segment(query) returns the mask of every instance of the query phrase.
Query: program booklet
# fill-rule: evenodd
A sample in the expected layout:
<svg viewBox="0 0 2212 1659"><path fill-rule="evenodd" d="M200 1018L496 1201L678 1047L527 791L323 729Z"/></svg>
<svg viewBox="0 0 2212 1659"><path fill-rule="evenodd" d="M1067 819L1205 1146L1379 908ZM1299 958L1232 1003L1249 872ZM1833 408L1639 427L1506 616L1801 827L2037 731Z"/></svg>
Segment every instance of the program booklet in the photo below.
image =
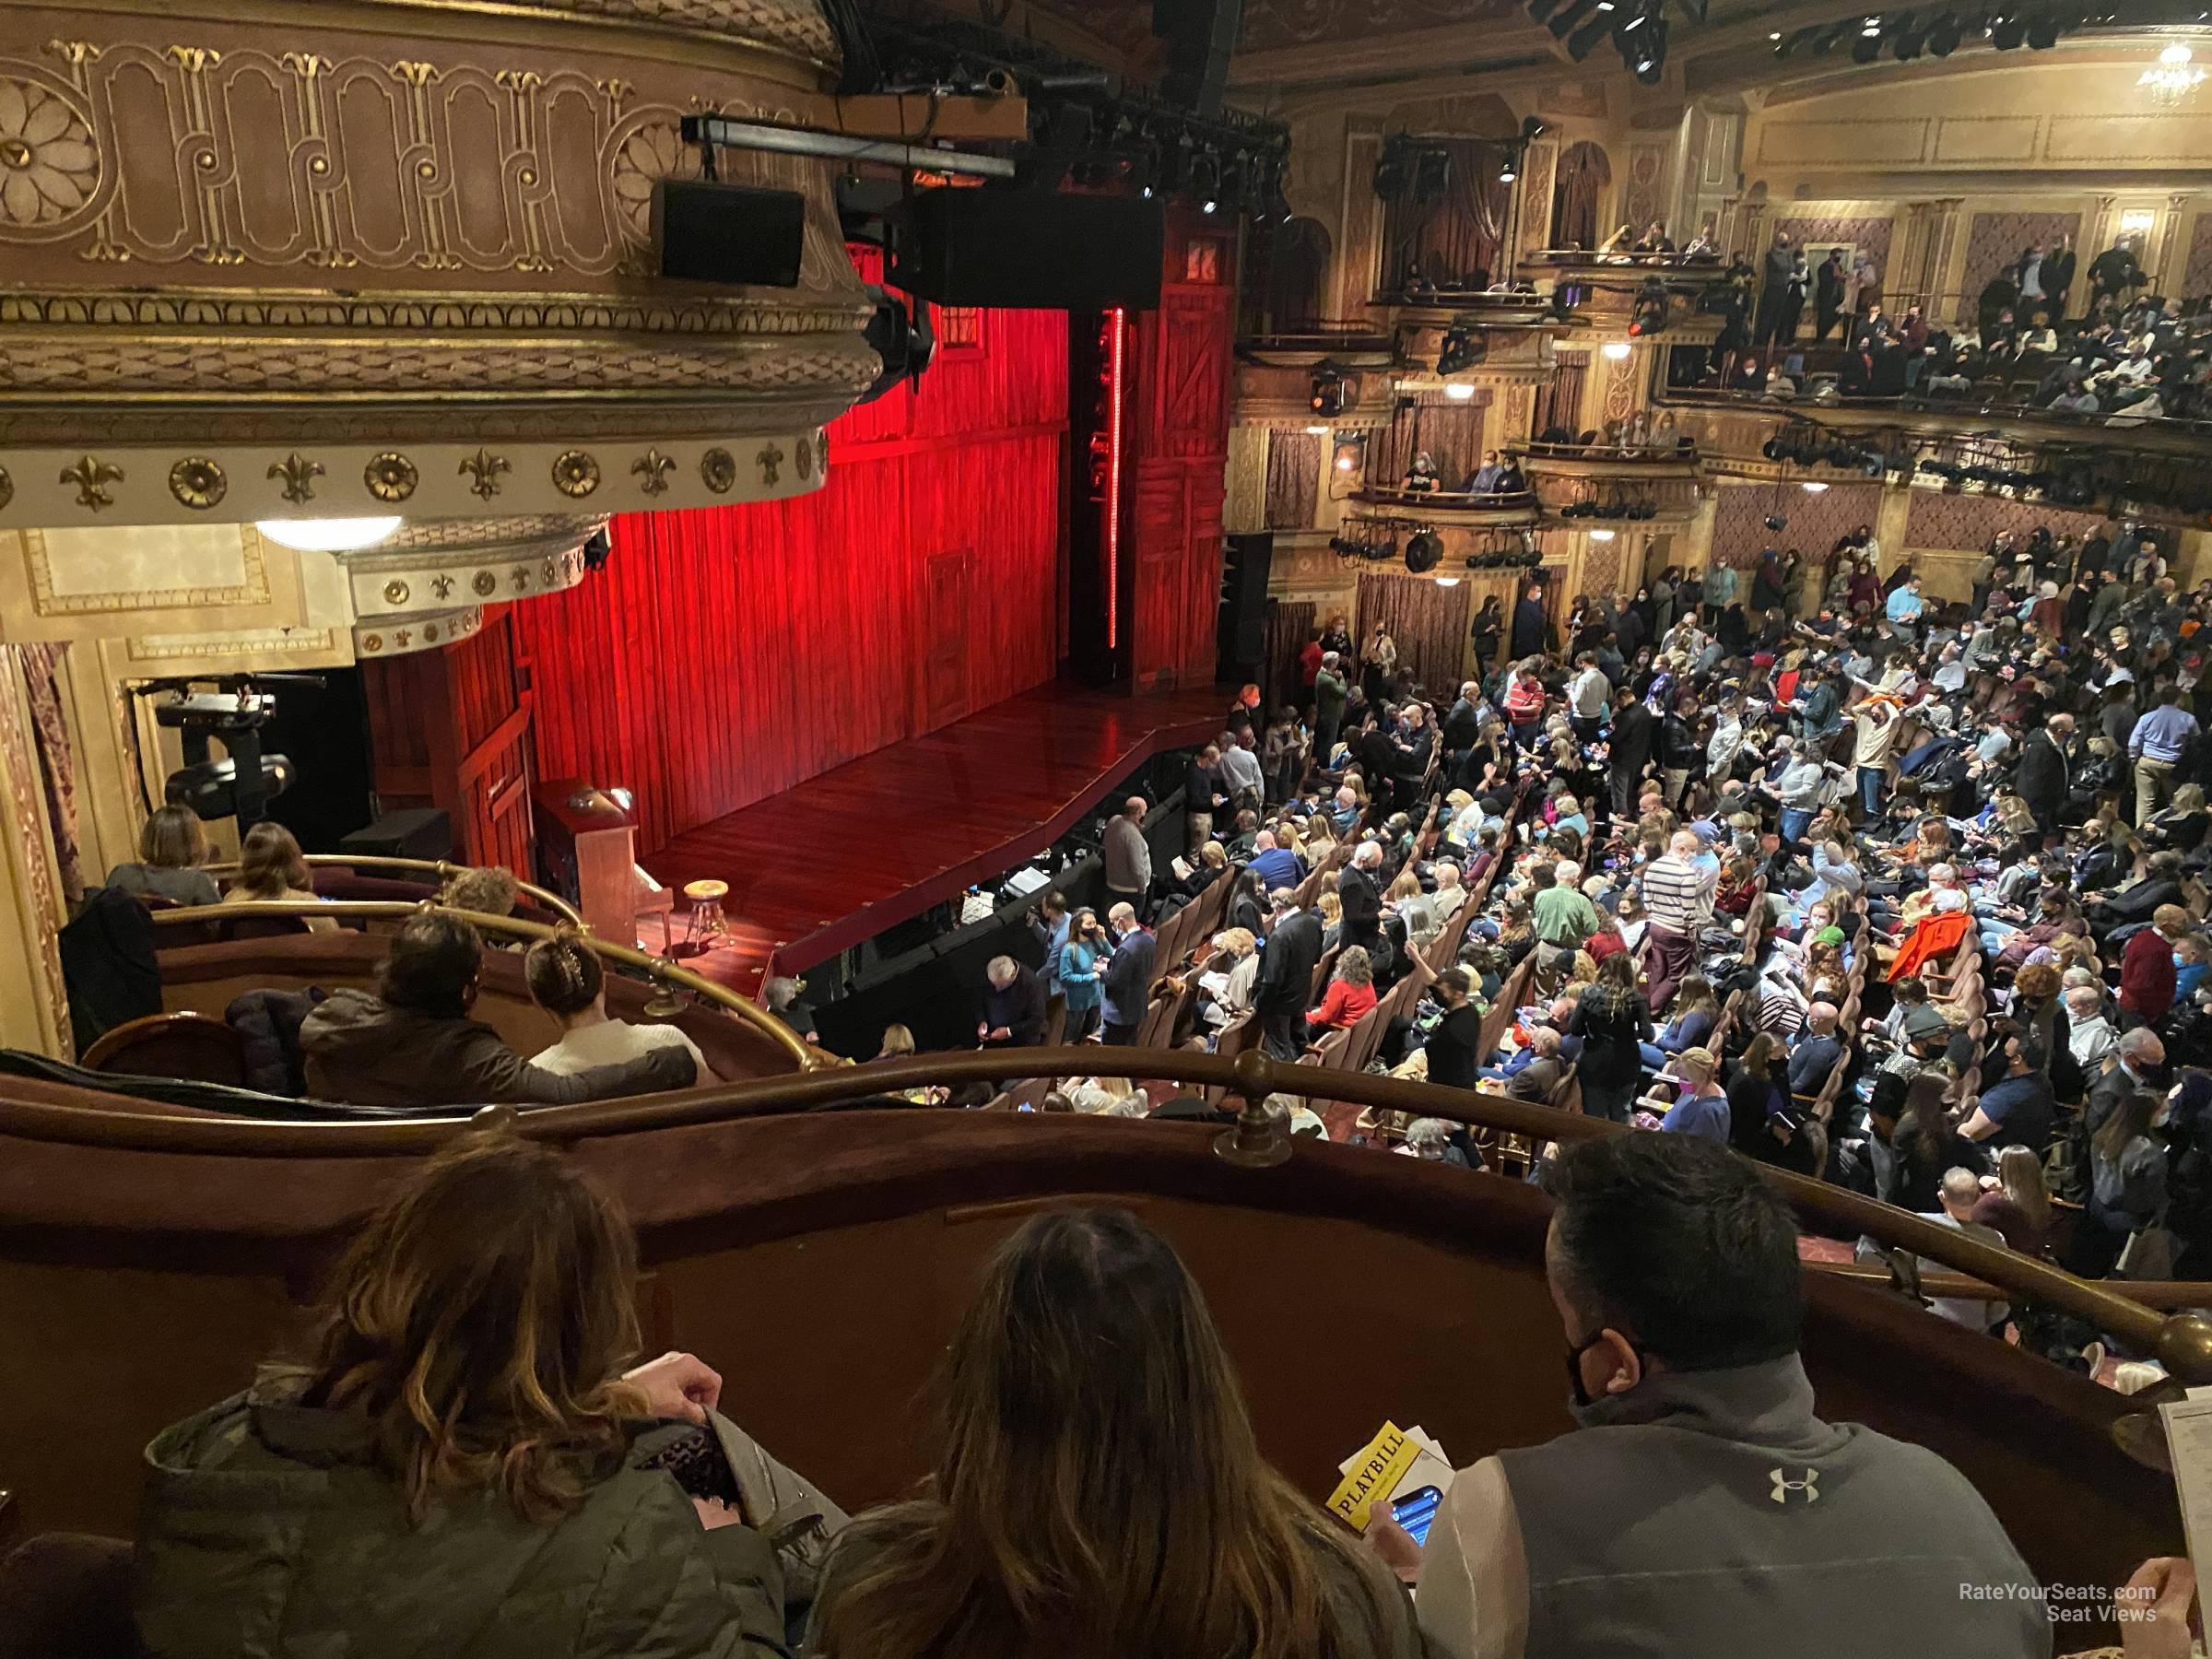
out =
<svg viewBox="0 0 2212 1659"><path fill-rule="evenodd" d="M1418 1426L1403 1430L1387 1421L1363 1448L1339 1465L1342 1480L1327 1502L1328 1511L1355 1532L1365 1532L1375 1507L1399 1495L1434 1487L1441 1497L1450 1489L1455 1472L1442 1447Z"/></svg>

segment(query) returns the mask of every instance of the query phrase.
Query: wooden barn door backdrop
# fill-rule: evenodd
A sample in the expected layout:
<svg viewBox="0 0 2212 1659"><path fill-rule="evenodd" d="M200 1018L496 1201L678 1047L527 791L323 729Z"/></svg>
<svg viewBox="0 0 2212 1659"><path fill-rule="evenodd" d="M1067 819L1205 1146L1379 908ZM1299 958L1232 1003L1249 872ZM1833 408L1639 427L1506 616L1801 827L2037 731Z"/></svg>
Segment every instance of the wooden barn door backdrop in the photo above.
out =
<svg viewBox="0 0 2212 1659"><path fill-rule="evenodd" d="M1130 622L1129 679L1138 690L1199 685L1211 680L1215 665L1236 295L1234 237L1194 228L1171 217L1160 306L1134 319L1135 365L1129 445L1131 590L1124 609Z"/></svg>
<svg viewBox="0 0 2212 1659"><path fill-rule="evenodd" d="M517 672L511 611L494 607L475 637L441 650L366 662L361 665L374 753L376 787L386 810L415 806L441 806L451 817L455 859L477 865L503 865L528 878L532 869L532 697Z"/></svg>

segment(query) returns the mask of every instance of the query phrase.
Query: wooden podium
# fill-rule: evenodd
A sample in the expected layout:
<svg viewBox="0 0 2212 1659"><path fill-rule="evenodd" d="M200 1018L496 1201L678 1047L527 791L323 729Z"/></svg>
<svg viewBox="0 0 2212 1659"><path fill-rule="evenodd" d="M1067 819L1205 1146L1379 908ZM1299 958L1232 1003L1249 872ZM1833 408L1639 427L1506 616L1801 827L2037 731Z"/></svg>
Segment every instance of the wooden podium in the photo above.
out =
<svg viewBox="0 0 2212 1659"><path fill-rule="evenodd" d="M646 877L634 863L635 818L606 792L575 778L541 782L534 794L539 851L546 864L548 885L572 900L597 938L629 946L638 940L637 918L641 912L672 910L673 895Z"/></svg>

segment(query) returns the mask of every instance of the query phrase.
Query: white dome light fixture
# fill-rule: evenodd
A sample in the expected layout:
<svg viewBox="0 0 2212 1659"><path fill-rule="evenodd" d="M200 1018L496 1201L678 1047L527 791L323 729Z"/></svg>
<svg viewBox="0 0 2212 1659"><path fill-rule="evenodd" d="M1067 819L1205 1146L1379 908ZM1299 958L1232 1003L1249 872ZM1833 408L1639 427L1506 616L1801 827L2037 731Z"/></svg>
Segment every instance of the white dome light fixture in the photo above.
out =
<svg viewBox="0 0 2212 1659"><path fill-rule="evenodd" d="M2156 64L2143 70L2138 79L2138 87L2160 103L2172 103L2185 98L2207 78L2206 68L2193 65L2193 53L2188 46L2176 41L2161 50Z"/></svg>
<svg viewBox="0 0 2212 1659"><path fill-rule="evenodd" d="M1475 397L1476 389L1471 383L1456 381L1446 383L1444 390L1448 398L1453 401L1464 402L1471 401Z"/></svg>
<svg viewBox="0 0 2212 1659"><path fill-rule="evenodd" d="M1801 487L1806 492L1812 494L1818 494L1826 492L1830 486L1825 481L1804 481Z"/></svg>
<svg viewBox="0 0 2212 1659"><path fill-rule="evenodd" d="M404 520L397 515L383 517L259 521L255 528L267 539L296 551L341 553L359 550L382 542L400 529Z"/></svg>
<svg viewBox="0 0 2212 1659"><path fill-rule="evenodd" d="M1607 359L1615 361L1625 359L1630 356L1632 348L1629 343L1625 341L1607 341L1601 347L1603 355Z"/></svg>

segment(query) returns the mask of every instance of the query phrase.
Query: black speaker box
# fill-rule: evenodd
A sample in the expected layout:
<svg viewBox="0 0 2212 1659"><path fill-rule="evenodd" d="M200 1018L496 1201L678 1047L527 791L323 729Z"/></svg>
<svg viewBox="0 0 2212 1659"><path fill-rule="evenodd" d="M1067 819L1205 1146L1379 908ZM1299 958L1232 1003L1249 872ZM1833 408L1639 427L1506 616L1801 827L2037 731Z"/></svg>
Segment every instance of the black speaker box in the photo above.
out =
<svg viewBox="0 0 2212 1659"><path fill-rule="evenodd" d="M1223 666L1256 665L1265 653L1267 593L1271 567L1273 534L1257 533L1228 536L1218 623L1218 655Z"/></svg>
<svg viewBox="0 0 2212 1659"><path fill-rule="evenodd" d="M1231 57L1241 31L1244 0L1154 0L1153 33L1168 42L1168 68L1160 86L1166 101L1210 116L1220 112Z"/></svg>
<svg viewBox="0 0 2212 1659"><path fill-rule="evenodd" d="M339 853L369 856L401 857L436 861L447 858L453 851L453 835L449 813L440 808L409 808L388 812L365 828L345 836L339 843Z"/></svg>
<svg viewBox="0 0 2212 1659"><path fill-rule="evenodd" d="M697 181L662 180L655 184L652 206L651 229L662 276L668 278L722 284L790 288L797 285L804 235L805 198L796 192Z"/></svg>
<svg viewBox="0 0 2212 1659"><path fill-rule="evenodd" d="M1163 203L1137 198L944 187L921 193L911 203L893 255L889 281L909 292L941 304L1046 310L1151 309L1159 304L1165 235Z"/></svg>

